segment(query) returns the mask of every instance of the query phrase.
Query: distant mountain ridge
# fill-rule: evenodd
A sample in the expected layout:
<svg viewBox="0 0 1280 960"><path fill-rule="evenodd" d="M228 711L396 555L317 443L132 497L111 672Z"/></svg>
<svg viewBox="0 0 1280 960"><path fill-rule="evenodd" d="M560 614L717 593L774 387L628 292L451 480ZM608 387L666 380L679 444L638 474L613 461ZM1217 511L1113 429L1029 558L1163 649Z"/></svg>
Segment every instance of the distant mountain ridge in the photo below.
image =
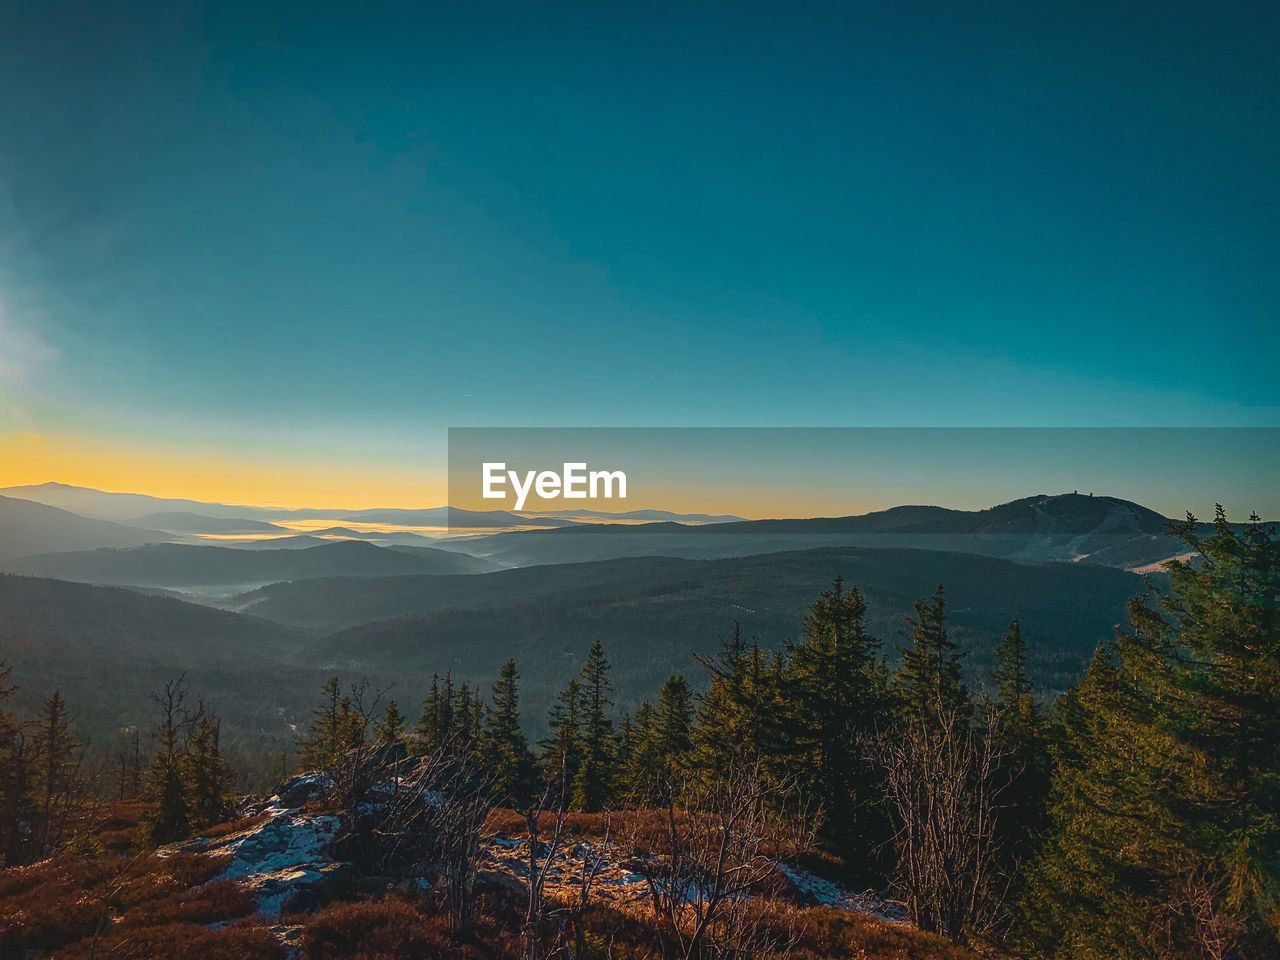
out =
<svg viewBox="0 0 1280 960"><path fill-rule="evenodd" d="M705 525L689 525L667 522L644 524L587 524L561 530L513 532L442 542L440 547L485 557L505 566L577 562L639 556L667 556L707 559L836 546L940 550L1034 562L1051 561L1080 562L1130 569L1165 560L1183 550L1165 536L1171 521L1146 507L1119 498L1074 494L1048 495L1040 494L981 510L969 511L926 505L906 505L856 516L757 520Z"/></svg>
<svg viewBox="0 0 1280 960"><path fill-rule="evenodd" d="M727 534L739 532L798 533L821 533L825 532L995 534L1044 533L1054 534L1099 532L1163 534L1170 523L1169 519L1139 504L1117 498L1074 493L1055 495L1039 494L980 510L968 511L928 505L904 505L860 515L834 517L747 520L719 523L714 526L688 525L688 530L711 534ZM652 530L655 525L619 525L597 524L590 528L576 527L571 530Z"/></svg>
<svg viewBox="0 0 1280 960"><path fill-rule="evenodd" d="M149 514L129 521L129 525L169 532L227 534L277 532L288 532L286 528L266 521L244 518L219 518L179 511L169 511Z"/></svg>
<svg viewBox="0 0 1280 960"><path fill-rule="evenodd" d="M579 519L603 516L624 520L674 520L700 524L742 520L730 515L685 514L662 510L641 510L618 512L587 510L535 511L516 513L503 510L475 511L456 507L347 509L339 508L281 508L228 504L105 491L52 482L42 484L0 488L0 494L39 502L87 516L121 522L134 522L153 514L186 514L220 520L324 519L357 523L434 527L563 527L576 525Z"/></svg>
<svg viewBox="0 0 1280 960"><path fill-rule="evenodd" d="M129 549L103 549L25 557L0 564L5 572L99 584L166 587L252 584L326 577L377 577L431 573L472 573L492 569L486 561L450 552L420 548L411 553L383 548L363 541L342 540L299 549L255 550L184 544L155 544Z"/></svg>
<svg viewBox="0 0 1280 960"><path fill-rule="evenodd" d="M103 520L80 516L68 511L29 500L0 496L0 560L7 560L29 554L103 547L131 547L174 539L160 530L141 529Z"/></svg>
<svg viewBox="0 0 1280 960"><path fill-rule="evenodd" d="M52 482L42 484L2 488L0 495L30 500L98 519L127 522L155 513L186 513L214 519L315 519L408 526L441 527L516 527L539 526L555 527L572 525L575 521L551 517L529 518L505 511L471 511L448 506L420 509L382 508L355 510L336 508L277 508L204 502L185 499L155 497L141 494L110 492Z"/></svg>

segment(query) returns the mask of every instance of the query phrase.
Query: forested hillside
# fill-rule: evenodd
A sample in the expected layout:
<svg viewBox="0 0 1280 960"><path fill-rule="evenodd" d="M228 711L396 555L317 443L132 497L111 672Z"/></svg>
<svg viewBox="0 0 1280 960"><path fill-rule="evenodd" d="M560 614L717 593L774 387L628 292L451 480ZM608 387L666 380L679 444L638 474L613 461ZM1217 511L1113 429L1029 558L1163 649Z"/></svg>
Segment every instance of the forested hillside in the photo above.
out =
<svg viewBox="0 0 1280 960"><path fill-rule="evenodd" d="M735 631L689 669L666 676L634 708L621 700L612 644L597 638L544 715L546 735L532 738L519 644L484 685L445 672L430 678L421 707L367 677L335 675L308 690L314 707L277 772L307 771L236 807L219 706L186 676L166 680L149 700L155 735L103 771L83 767L80 731L60 692L15 716L9 667L0 684L0 850L0 950L92 957L100 945L153 958L179 942L188 956L262 957L463 956L542 960L553 955L711 957L1022 957L1030 960L1268 958L1280 956L1276 748L1280 735L1280 537L1261 523L1237 532L1221 518L1206 542L1189 522L1178 532L1204 562L1171 564L1169 590L1132 599L1126 624L1098 645L1083 678L1051 702L1035 695L1029 668L1030 631L1018 616L1004 626L985 685L977 686L953 631L955 604L942 586L914 600L894 662L862 589L838 577L811 597L794 639L765 646ZM149 599L120 591L34 581L37 590L116 617ZM174 626L210 630L244 618L162 600ZM24 581L6 577L11 606ZM93 795L117 799L103 814Z"/></svg>

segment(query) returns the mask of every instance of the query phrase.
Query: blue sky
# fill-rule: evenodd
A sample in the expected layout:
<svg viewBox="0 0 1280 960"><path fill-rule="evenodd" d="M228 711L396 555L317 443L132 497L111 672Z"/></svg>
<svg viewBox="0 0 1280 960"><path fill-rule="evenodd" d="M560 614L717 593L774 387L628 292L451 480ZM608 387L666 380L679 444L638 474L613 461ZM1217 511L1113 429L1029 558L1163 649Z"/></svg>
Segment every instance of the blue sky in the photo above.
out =
<svg viewBox="0 0 1280 960"><path fill-rule="evenodd" d="M318 469L352 455L384 457L406 471L438 454L452 425L1280 425L1280 322L1280 65L1275 4L1002 4L544 5L104 4L8 4L0 21L0 330L9 361L0 363L0 430L152 450L218 450L230 463L269 450Z"/></svg>

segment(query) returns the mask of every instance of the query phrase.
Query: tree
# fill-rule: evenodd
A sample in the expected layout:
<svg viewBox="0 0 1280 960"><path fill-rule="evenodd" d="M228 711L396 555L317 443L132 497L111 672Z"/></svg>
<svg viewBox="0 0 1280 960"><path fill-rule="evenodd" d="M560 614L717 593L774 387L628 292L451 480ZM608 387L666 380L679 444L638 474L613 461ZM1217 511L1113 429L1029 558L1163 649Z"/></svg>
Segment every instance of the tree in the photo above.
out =
<svg viewBox="0 0 1280 960"><path fill-rule="evenodd" d="M739 626L735 624L731 639L722 642L720 651L713 657L694 655L710 679L709 689L699 698L696 713L697 724L693 732L694 762L703 769L721 770L738 761L760 759L769 773L777 780L786 775L780 762L783 742L780 720L786 706L783 701L783 657L780 650L772 655L754 642L748 647L742 638Z"/></svg>
<svg viewBox="0 0 1280 960"><path fill-rule="evenodd" d="M997 669L993 675L997 688L999 701L1006 705L1017 704L1032 696L1033 686L1027 671L1026 645L1022 637L1020 620L1016 618L1010 624L1009 628L996 648L995 657Z"/></svg>
<svg viewBox="0 0 1280 960"><path fill-rule="evenodd" d="M626 749L619 751L619 774L625 785L624 792L629 801L642 806L652 802L661 776L661 767L657 741L654 732L655 721L653 708L648 700L644 700L631 717L623 719Z"/></svg>
<svg viewBox="0 0 1280 960"><path fill-rule="evenodd" d="M414 732L414 749L421 753L430 753L447 744L454 750L473 750L479 738L483 707L477 694L472 692L466 683L454 689L451 673L446 673L442 684L438 675L433 675L430 691L424 701L423 710Z"/></svg>
<svg viewBox="0 0 1280 960"><path fill-rule="evenodd" d="M333 675L322 687L322 705L312 710L312 719L306 736L300 743L302 762L306 767L329 773L336 767L350 739L350 698L343 694L339 677Z"/></svg>
<svg viewBox="0 0 1280 960"><path fill-rule="evenodd" d="M572 789L582 762L582 734L580 714L581 700L581 688L577 679L571 680L559 696L549 715L548 723L550 734L542 743L544 775L553 788L553 795L559 804L567 804L571 800Z"/></svg>
<svg viewBox="0 0 1280 960"><path fill-rule="evenodd" d="M860 741L874 732L886 703L883 665L877 655L881 643L866 630L867 605L855 585L846 589L838 576L811 606L804 622L804 640L788 647L789 663L785 675L787 704L786 719L792 764L803 791L821 805L825 812L824 835L859 864L872 860L871 822L883 823L879 779Z"/></svg>
<svg viewBox="0 0 1280 960"><path fill-rule="evenodd" d="M962 680L960 662L963 656L950 639L945 628L945 600L943 587L939 586L932 598L923 598L914 603L915 617L906 619L911 631L912 646L901 651L902 663L895 679L898 692L908 715L926 717L932 716L936 721L968 707L968 693Z"/></svg>
<svg viewBox="0 0 1280 960"><path fill-rule="evenodd" d="M691 747L693 715L689 684L682 675L673 675L665 681L660 691L653 732L658 746L660 756L674 767L679 767Z"/></svg>
<svg viewBox="0 0 1280 960"><path fill-rule="evenodd" d="M34 746L38 764L37 801L39 808L39 826L36 841L40 854L45 854L60 842L68 815L83 786L78 775L81 757L79 747L70 730L71 723L66 702L56 690L43 704L38 719Z"/></svg>
<svg viewBox="0 0 1280 960"><path fill-rule="evenodd" d="M573 782L573 807L588 812L600 811L611 798L613 771L611 747L613 738L612 722L606 714L612 703L609 696L611 686L607 676L610 666L601 643L597 640L590 649L580 677L581 718L580 723L580 760Z"/></svg>
<svg viewBox="0 0 1280 960"><path fill-rule="evenodd" d="M31 783L34 773L32 750L26 730L3 706L18 689L9 682L11 668L0 661L0 854L5 865L18 865L27 861L31 848L29 824L36 814L31 795Z"/></svg>
<svg viewBox="0 0 1280 960"><path fill-rule="evenodd" d="M1015 887L1046 826L1050 768L1048 727L1032 693L1032 683L1026 668L1026 648L1019 620L1015 619L998 645L995 656L997 668L992 677L997 689L988 714L997 757L993 784L1001 799L1000 815L996 827L996 848L1001 869Z"/></svg>
<svg viewBox="0 0 1280 960"><path fill-rule="evenodd" d="M398 708L398 702L394 699L390 699L381 718L376 725L374 731L374 740L376 747L385 748L403 741L407 728L407 720Z"/></svg>
<svg viewBox="0 0 1280 960"><path fill-rule="evenodd" d="M199 701L196 710L187 723L187 745L183 764L189 811L190 826L195 830L221 823L231 815L234 809L229 790L230 774L220 748L220 718L211 712L203 701Z"/></svg>
<svg viewBox="0 0 1280 960"><path fill-rule="evenodd" d="M191 812L184 774L185 735L190 719L186 709L187 684L184 675L166 683L162 691L151 696L161 715L156 730L157 749L149 768L145 793L152 804L144 821L148 837L153 843L160 844L184 838L191 832Z"/></svg>
<svg viewBox="0 0 1280 960"><path fill-rule="evenodd" d="M481 756L500 802L506 802L516 806L523 806L537 789L536 763L520 723L518 685L519 676L515 659L509 659L501 669L499 677L492 690L492 706L487 714L481 739Z"/></svg>
<svg viewBox="0 0 1280 960"><path fill-rule="evenodd" d="M1232 527L1219 506L1210 538L1200 538L1192 516L1173 530L1199 557L1166 564L1171 590L1152 590L1130 603L1130 626L1097 652L1079 687L1063 699L1051 805L1054 831L1034 867L1022 903L1021 931L1029 949L1048 958L1103 955L1121 960L1142 957L1276 957L1280 952L1280 758L1280 546L1274 530L1253 519L1242 531Z"/></svg>

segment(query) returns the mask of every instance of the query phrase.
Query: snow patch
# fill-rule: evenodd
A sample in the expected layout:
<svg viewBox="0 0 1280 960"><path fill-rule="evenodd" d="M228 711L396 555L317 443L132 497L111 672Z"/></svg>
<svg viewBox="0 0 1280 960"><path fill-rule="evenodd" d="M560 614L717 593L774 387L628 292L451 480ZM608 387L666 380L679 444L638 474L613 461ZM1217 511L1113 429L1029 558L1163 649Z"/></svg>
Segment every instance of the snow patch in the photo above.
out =
<svg viewBox="0 0 1280 960"><path fill-rule="evenodd" d="M893 922L907 922L907 912L902 904L881 898L869 892L855 893L847 890L833 881L825 879L810 871L794 866L779 862L778 869L802 896L809 898L819 904L840 909L872 914L881 919Z"/></svg>
<svg viewBox="0 0 1280 960"><path fill-rule="evenodd" d="M230 861L214 880L236 880L254 893L260 914L268 918L278 917L284 905L300 892L327 880L335 873L346 868L347 864L334 860L327 853L341 822L337 816L296 814L291 811L278 814L265 821L237 833L215 839L199 838L168 848L169 852L193 852L215 857L230 856Z"/></svg>

